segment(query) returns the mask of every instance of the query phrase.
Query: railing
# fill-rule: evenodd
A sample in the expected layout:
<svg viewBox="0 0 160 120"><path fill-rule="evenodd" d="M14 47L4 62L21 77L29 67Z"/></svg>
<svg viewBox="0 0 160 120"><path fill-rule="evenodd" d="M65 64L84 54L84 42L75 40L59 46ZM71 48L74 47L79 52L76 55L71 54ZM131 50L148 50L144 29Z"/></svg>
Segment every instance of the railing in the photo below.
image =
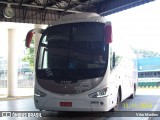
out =
<svg viewBox="0 0 160 120"><path fill-rule="evenodd" d="M7 80L0 80L0 88L7 88Z"/></svg>
<svg viewBox="0 0 160 120"><path fill-rule="evenodd" d="M18 80L17 83L18 81L17 87L20 88L33 88L34 86L34 81L32 80ZM7 80L0 80L0 88L7 88Z"/></svg>
<svg viewBox="0 0 160 120"><path fill-rule="evenodd" d="M160 82L160 78L138 78L138 82Z"/></svg>
<svg viewBox="0 0 160 120"><path fill-rule="evenodd" d="M33 88L34 87L34 83L33 80L18 80L18 84L17 87L20 88Z"/></svg>
<svg viewBox="0 0 160 120"><path fill-rule="evenodd" d="M155 87L153 86L159 87L160 85L160 78L138 78L138 86L143 87L144 85L144 87L148 86L151 87L149 86Z"/></svg>

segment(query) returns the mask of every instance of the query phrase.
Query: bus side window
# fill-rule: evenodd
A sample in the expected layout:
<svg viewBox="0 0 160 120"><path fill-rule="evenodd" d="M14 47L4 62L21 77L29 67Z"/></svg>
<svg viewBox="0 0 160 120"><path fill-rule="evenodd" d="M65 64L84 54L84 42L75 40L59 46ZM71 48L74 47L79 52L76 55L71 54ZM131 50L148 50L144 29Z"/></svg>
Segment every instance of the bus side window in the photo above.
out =
<svg viewBox="0 0 160 120"><path fill-rule="evenodd" d="M121 55L116 54L116 52L112 50L111 46L110 48L110 70L111 70L118 65L122 57Z"/></svg>
<svg viewBox="0 0 160 120"><path fill-rule="evenodd" d="M110 48L110 68L111 72L114 67L115 65L115 51L114 53L111 47Z"/></svg>
<svg viewBox="0 0 160 120"><path fill-rule="evenodd" d="M114 68L116 63L115 52L113 52L113 61L112 59L113 68Z"/></svg>

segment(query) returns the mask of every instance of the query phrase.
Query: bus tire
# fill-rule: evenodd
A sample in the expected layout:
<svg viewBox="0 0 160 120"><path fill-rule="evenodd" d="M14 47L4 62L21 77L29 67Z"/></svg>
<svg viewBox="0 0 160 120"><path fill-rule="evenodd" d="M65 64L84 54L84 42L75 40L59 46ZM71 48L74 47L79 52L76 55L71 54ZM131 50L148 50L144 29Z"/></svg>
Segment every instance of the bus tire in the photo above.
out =
<svg viewBox="0 0 160 120"><path fill-rule="evenodd" d="M133 95L132 93L129 97L129 99L134 99L136 93L136 89L134 85Z"/></svg>
<svg viewBox="0 0 160 120"><path fill-rule="evenodd" d="M118 90L117 97L117 103L115 107L110 110L110 112L118 111L118 108L121 101L120 92Z"/></svg>

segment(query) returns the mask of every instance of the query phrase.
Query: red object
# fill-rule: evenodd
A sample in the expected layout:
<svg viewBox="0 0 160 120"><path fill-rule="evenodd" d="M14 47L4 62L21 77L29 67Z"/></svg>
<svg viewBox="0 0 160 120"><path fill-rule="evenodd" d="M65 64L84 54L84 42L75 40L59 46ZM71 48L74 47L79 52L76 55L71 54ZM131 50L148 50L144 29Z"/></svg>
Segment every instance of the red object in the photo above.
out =
<svg viewBox="0 0 160 120"><path fill-rule="evenodd" d="M30 46L30 42L31 44L32 38L34 33L31 31L30 30L27 34L26 39L26 44L25 44L28 49Z"/></svg>
<svg viewBox="0 0 160 120"><path fill-rule="evenodd" d="M72 107L72 102L60 102L60 106L65 107Z"/></svg>
<svg viewBox="0 0 160 120"><path fill-rule="evenodd" d="M107 44L112 43L112 28L111 24L109 24L105 26L105 39Z"/></svg>

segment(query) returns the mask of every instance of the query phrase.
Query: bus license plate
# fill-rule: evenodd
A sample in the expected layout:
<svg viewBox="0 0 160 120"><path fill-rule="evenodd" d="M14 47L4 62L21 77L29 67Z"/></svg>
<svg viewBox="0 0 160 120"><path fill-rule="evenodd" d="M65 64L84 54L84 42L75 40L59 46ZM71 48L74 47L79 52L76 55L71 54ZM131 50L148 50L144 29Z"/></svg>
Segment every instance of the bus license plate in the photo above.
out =
<svg viewBox="0 0 160 120"><path fill-rule="evenodd" d="M72 102L60 102L60 106L67 107L72 107Z"/></svg>

